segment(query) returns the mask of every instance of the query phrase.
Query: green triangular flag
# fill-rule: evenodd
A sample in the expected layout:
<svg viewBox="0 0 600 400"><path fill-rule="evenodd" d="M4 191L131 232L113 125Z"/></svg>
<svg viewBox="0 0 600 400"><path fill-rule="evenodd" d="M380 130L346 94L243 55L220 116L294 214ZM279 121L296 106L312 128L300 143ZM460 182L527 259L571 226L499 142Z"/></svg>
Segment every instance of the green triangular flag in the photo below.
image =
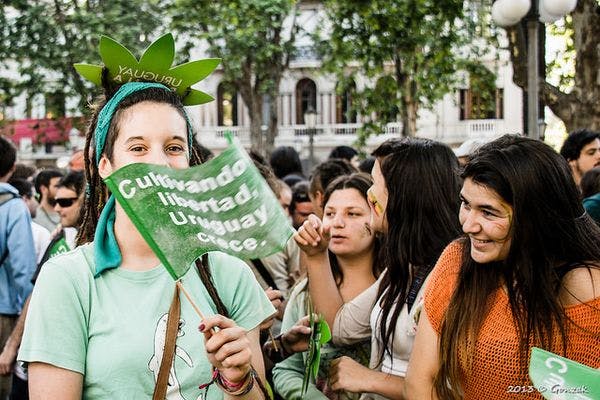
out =
<svg viewBox="0 0 600 400"><path fill-rule="evenodd" d="M595 369L539 348L534 347L532 350L529 367L529 376L537 391L541 393L544 398L555 400L596 400L600 399L600 370Z"/></svg>
<svg viewBox="0 0 600 400"><path fill-rule="evenodd" d="M107 186L175 281L185 274L196 258L209 251L219 250L242 259L262 258L283 249L294 231L277 199L244 150L235 144L230 146L218 156L201 165L186 169L172 169L168 167L148 164L130 164L118 170L105 179Z"/></svg>

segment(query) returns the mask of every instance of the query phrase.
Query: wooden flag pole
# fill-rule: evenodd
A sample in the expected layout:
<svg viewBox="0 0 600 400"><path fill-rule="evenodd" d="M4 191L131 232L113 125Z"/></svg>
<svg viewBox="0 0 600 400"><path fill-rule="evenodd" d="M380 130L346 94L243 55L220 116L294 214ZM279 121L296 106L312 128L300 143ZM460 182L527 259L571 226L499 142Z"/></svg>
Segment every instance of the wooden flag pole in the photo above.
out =
<svg viewBox="0 0 600 400"><path fill-rule="evenodd" d="M199 308L195 303L188 292L187 291L180 280L176 280L176 284L183 293L190 303L193 308L199 316L200 316L201 320L205 320L206 318ZM279 352L279 350L270 328L269 328L268 332L270 340L272 341L273 345L274 348L276 352Z"/></svg>
<svg viewBox="0 0 600 400"><path fill-rule="evenodd" d="M275 340L272 334L272 332L270 328L268 330L268 334L271 341L273 343L273 347L276 352L279 352L279 350Z"/></svg>
<svg viewBox="0 0 600 400"><path fill-rule="evenodd" d="M187 291L180 280L176 280L176 284L183 293L190 303L195 311L200 316L201 320L205 320L206 318L199 308L195 303L188 292Z"/></svg>

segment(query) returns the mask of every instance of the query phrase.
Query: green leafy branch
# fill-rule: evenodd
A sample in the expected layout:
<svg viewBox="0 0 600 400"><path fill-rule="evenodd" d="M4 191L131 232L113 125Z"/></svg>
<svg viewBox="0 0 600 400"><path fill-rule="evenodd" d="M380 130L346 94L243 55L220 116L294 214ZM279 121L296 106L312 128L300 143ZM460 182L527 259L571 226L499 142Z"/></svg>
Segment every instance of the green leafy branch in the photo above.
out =
<svg viewBox="0 0 600 400"><path fill-rule="evenodd" d="M302 387L302 396L304 396L308 388L309 383L316 381L320 365L321 355L321 347L323 345L331 340L331 332L327 323L320 314L317 320L314 317L314 312L312 302L308 296L309 326L311 330L309 341L308 355L305 361L305 368Z"/></svg>

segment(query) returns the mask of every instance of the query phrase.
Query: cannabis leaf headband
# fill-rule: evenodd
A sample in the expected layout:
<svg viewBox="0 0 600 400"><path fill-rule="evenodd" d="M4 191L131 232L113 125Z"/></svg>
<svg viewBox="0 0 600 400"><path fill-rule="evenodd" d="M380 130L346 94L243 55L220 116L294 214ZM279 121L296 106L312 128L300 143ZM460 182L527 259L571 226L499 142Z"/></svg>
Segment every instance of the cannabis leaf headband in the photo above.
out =
<svg viewBox="0 0 600 400"><path fill-rule="evenodd" d="M213 97L199 90L191 89L191 85L202 80L218 66L220 59L202 59L171 67L175 53L174 40L172 34L168 33L153 42L144 52L139 62L128 49L118 42L106 36L101 36L99 50L105 66L80 63L74 65L75 69L84 77L97 85L102 86L103 74L105 69L107 81L122 85L100 112L95 132L96 150L96 163L98 163L103 150L109 126L113 115L120 102L126 97L137 91L152 87L175 91L181 98L184 105L198 105L214 100ZM185 114L186 123L188 130L188 140L191 152L193 137L189 118Z"/></svg>
<svg viewBox="0 0 600 400"><path fill-rule="evenodd" d="M97 65L81 63L74 64L75 68L80 75L97 85L102 86L103 69L107 70L106 78L111 82L119 84L135 81L149 81L162 84L175 91L181 97L183 105L187 106L203 104L215 99L208 94L190 87L212 73L220 62L220 59L212 58L193 61L172 67L175 54L175 46L172 34L168 33L154 41L144 52L139 61L128 49L118 42L111 38L103 35L100 39L99 51L104 65Z"/></svg>

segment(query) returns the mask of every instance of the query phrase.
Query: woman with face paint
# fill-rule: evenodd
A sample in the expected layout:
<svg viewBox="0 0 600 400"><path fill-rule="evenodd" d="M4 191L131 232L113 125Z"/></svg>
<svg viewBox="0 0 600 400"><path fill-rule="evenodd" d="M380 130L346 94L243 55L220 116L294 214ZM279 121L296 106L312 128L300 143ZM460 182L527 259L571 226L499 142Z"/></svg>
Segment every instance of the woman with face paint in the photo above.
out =
<svg viewBox="0 0 600 400"><path fill-rule="evenodd" d="M380 278L359 303L352 304L345 301L336 289L333 278L327 267L329 262L323 249L331 239L331 230L314 215L302 226L295 238L306 254L310 292L317 310L325 316L332 329L334 343L349 343L371 337L372 348L369 368L363 367L345 356L331 364L330 379L333 388L363 394L361 399L401 398L405 375L422 304L424 283L443 249L459 235L458 210L459 178L457 174L458 162L451 149L440 143L431 140L407 138L385 142L372 153L376 159L372 174L374 182L368 196L371 209L372 229L383 234L381 265L385 269Z"/></svg>
<svg viewBox="0 0 600 400"><path fill-rule="evenodd" d="M380 273L381 263L378 258L380 241L370 225L370 213L367 192L372 183L371 176L363 173L339 176L327 186L323 196L324 211L323 222L331 234L327 255L336 290L345 302L351 303L359 302L364 293L373 285ZM343 355L348 356L366 365L369 359L369 351L370 343L367 337L350 345L343 346L327 344L321 349L321 361L319 374L316 385L311 384L303 398L301 392L304 372L305 354L298 352L276 365L273 371L275 389L285 400L304 399L358 399L359 395L342 391L334 392L328 383L328 374L330 361ZM312 277L301 280L293 289L283 317L282 330L287 330L299 319L307 314L309 297L308 288Z"/></svg>
<svg viewBox="0 0 600 400"><path fill-rule="evenodd" d="M121 167L138 162L181 168L200 163L198 155L191 151L192 131L180 98L169 88L157 83L132 82L120 86L94 113L87 135L85 152L86 180L89 184L77 250L49 259L40 273L30 305L19 359L28 363L30 399L131 399L138 398L183 399L264 399L264 370L258 338L258 325L274 313L274 309L244 262L221 253L212 252L192 266L182 279L199 306L209 316L201 322L189 302L181 301L173 280L121 207L108 192L102 180ZM166 357L169 340L166 331L172 325L175 343L172 358ZM157 392L158 381L166 378L162 387L166 394ZM171 314L177 315L174 325L168 323ZM200 384L210 384L200 390Z"/></svg>
<svg viewBox="0 0 600 400"><path fill-rule="evenodd" d="M461 192L460 220L464 236L447 247L431 274L407 375L405 393L409 399L542 399L542 395L529 379L528 368L531 347L536 346L595 368L600 366L600 230L584 210L568 165L564 159L543 142L517 136L507 135L481 147L466 166L462 174L464 182ZM544 389L553 393L575 393L578 388L559 384ZM585 388L579 388L582 398L600 398L600 393L585 392Z"/></svg>

